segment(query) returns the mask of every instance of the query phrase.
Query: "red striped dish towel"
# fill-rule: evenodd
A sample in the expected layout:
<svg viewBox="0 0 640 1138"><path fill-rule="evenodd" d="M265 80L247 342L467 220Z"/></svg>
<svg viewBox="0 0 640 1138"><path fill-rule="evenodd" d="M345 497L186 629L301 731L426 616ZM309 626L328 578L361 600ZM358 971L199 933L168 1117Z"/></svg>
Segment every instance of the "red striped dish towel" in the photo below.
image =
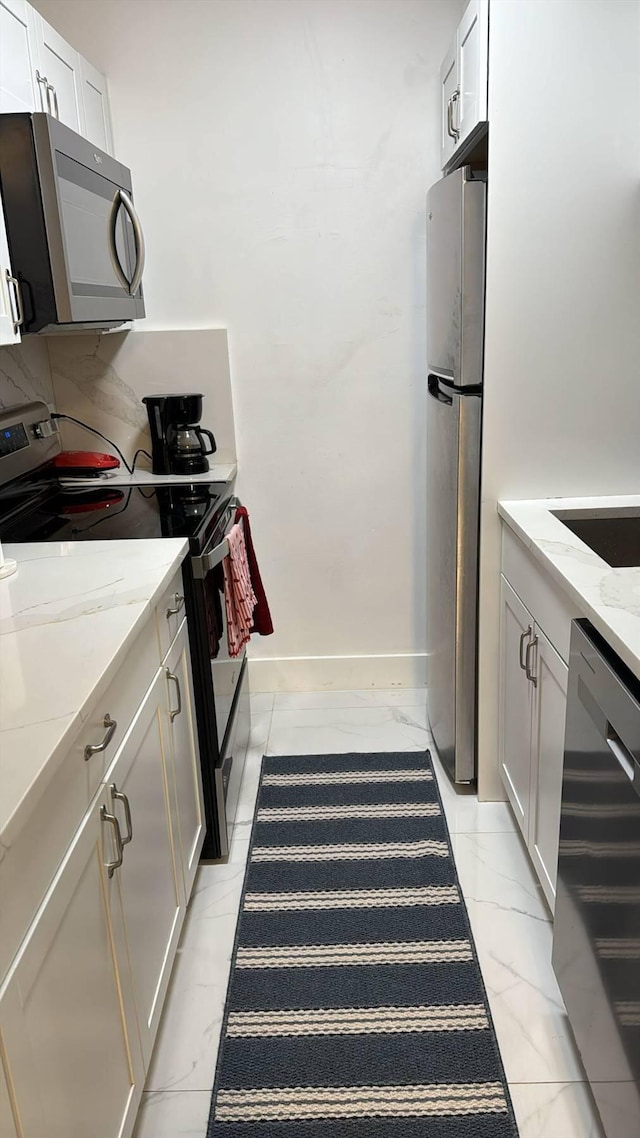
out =
<svg viewBox="0 0 640 1138"><path fill-rule="evenodd" d="M242 525L235 523L227 535L229 554L223 561L225 603L229 654L233 657L237 656L242 648L249 640L253 621L253 612L256 605L256 598L252 586Z"/></svg>

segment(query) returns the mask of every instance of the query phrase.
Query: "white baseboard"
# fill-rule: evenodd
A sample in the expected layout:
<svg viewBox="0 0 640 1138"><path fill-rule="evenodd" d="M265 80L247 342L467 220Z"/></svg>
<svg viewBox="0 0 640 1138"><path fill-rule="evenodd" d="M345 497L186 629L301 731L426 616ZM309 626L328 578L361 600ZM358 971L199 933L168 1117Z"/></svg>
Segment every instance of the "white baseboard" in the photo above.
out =
<svg viewBox="0 0 640 1138"><path fill-rule="evenodd" d="M410 654L262 658L250 659L250 687L253 692L295 692L406 688L418 688L426 685L426 653Z"/></svg>

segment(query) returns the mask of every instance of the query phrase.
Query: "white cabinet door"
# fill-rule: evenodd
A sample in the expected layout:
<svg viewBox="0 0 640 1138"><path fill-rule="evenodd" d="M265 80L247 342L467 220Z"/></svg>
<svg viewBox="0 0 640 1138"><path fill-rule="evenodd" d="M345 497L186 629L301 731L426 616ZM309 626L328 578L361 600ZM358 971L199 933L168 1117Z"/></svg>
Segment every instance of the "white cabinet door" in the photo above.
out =
<svg viewBox="0 0 640 1138"><path fill-rule="evenodd" d="M465 141L477 124L487 120L488 41L488 0L471 0L463 15L457 34L458 79L460 95L457 101L455 125L459 133L458 145Z"/></svg>
<svg viewBox="0 0 640 1138"><path fill-rule="evenodd" d="M46 91L48 103L44 108L72 129L81 134L85 133L80 71L80 55L33 9L29 9L30 40L34 62L40 77L39 86Z"/></svg>
<svg viewBox="0 0 640 1138"><path fill-rule="evenodd" d="M22 305L19 282L13 277L7 240L5 221L1 198L0 199L0 347L20 342L21 338L20 329L20 323L22 315Z"/></svg>
<svg viewBox="0 0 640 1138"><path fill-rule="evenodd" d="M109 919L105 893L104 852L109 824L101 820L102 801L98 800L79 830L0 993L0 1018L6 1067L18 1111L21 1138L70 1138L75 1135L96 1138L123 1138L131 1133L142 1090L142 1066L134 1018L130 1020L126 1008L132 1008L127 976L117 973L116 940Z"/></svg>
<svg viewBox="0 0 640 1138"><path fill-rule="evenodd" d="M170 775L161 726L166 715L166 679L163 671L159 670L107 775L107 791L124 840L122 865L116 872L127 942L144 1061L148 1064L176 949L185 909L182 886L179 880L170 822L171 808L168 792Z"/></svg>
<svg viewBox="0 0 640 1138"><path fill-rule="evenodd" d="M165 673L167 688L167 733L169 737L172 774L172 792L175 797L175 822L174 826L175 844L183 880L185 903L189 900L205 834L203 797L199 754L194 713L194 703L187 623L185 619L170 652L165 661Z"/></svg>
<svg viewBox="0 0 640 1138"><path fill-rule="evenodd" d="M562 786L565 720L568 676L568 668L542 631L536 625L535 663L536 691L532 729L532 785L534 789L531 812L530 851L549 905L553 911L555 900Z"/></svg>
<svg viewBox="0 0 640 1138"><path fill-rule="evenodd" d="M35 79L34 70L29 41L28 11L29 7L25 0L0 0L0 113L31 112L41 108L34 89Z"/></svg>
<svg viewBox="0 0 640 1138"><path fill-rule="evenodd" d="M445 167L450 160L454 152L456 144L456 136L454 126L454 117L456 112L455 103L458 87L458 75L456 41L455 38L444 60L440 71L441 89L441 169Z"/></svg>
<svg viewBox="0 0 640 1138"><path fill-rule="evenodd" d="M113 145L107 85L106 78L83 57L79 57L82 100L84 108L85 132L87 139L102 150L113 154Z"/></svg>
<svg viewBox="0 0 640 1138"><path fill-rule="evenodd" d="M530 802L532 697L535 690L524 669L526 646L533 635L534 622L528 611L503 576L501 577L500 674L499 738L501 776L511 804L526 841L528 841Z"/></svg>

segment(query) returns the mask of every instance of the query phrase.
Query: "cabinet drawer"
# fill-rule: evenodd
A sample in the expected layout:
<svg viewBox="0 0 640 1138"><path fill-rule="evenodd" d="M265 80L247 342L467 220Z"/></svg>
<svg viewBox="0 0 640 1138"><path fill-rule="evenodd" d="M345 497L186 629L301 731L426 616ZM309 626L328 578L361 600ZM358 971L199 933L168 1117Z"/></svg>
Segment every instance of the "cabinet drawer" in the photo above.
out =
<svg viewBox="0 0 640 1138"><path fill-rule="evenodd" d="M532 556L524 545L503 522L502 529L502 573L533 616L536 623L543 631L564 662L568 663L571 621L584 615L557 587L552 579Z"/></svg>
<svg viewBox="0 0 640 1138"><path fill-rule="evenodd" d="M156 635L153 620L149 619L128 653L118 674L103 694L98 696L78 738L75 748L78 760L84 762L85 746L102 746L109 735L108 743L103 749L92 754L86 765L100 772L99 782L116 754L144 697L155 677L158 667ZM104 722L107 718L117 725L112 731Z"/></svg>
<svg viewBox="0 0 640 1138"><path fill-rule="evenodd" d="M181 569L179 569L166 590L156 608L156 618L158 638L160 653L160 660L163 661L179 629L185 614L185 596Z"/></svg>
<svg viewBox="0 0 640 1138"><path fill-rule="evenodd" d="M158 671L157 644L154 623L150 618L131 649L117 677L98 698L50 786L0 863L0 893L2 897L2 919L0 923L0 978L5 973L68 849L135 715ZM97 752L85 761L84 752L86 745L100 745L106 737L104 718L108 714L117 724L105 749Z"/></svg>

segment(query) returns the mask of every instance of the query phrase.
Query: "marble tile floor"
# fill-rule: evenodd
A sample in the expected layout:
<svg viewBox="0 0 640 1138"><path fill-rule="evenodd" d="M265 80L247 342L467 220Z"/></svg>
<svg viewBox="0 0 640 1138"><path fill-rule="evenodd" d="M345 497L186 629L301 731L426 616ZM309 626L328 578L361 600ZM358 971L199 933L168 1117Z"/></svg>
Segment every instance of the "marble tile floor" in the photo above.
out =
<svg viewBox="0 0 640 1138"><path fill-rule="evenodd" d="M205 1138L224 1003L262 755L423 749L430 746L423 690L393 690L252 695L252 735L227 865L200 867L182 937L134 1138ZM467 907L522 1138L603 1138L551 967L551 919L507 804L478 802L474 794L456 792L434 758L461 885Z"/></svg>

